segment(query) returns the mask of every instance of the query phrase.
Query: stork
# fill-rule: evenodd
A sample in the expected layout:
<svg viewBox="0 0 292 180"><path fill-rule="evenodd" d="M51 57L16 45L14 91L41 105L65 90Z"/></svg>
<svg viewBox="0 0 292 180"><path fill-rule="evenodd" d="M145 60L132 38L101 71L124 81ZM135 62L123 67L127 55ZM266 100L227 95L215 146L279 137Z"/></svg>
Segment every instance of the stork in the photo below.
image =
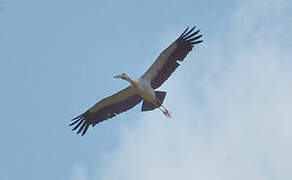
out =
<svg viewBox="0 0 292 180"><path fill-rule="evenodd" d="M82 132L82 136L86 133L90 125L94 126L103 121L111 118L119 114L132 108L143 101L141 111L150 111L157 108L161 110L165 116L170 117L171 113L162 105L167 92L161 91L155 91L155 89L159 88L170 76L177 68L180 64L177 61L183 61L187 54L192 50L194 45L204 41L199 39L203 36L198 34L200 30L194 32L195 26L189 30L189 27L171 44L163 51L147 71L139 78L135 80L131 79L128 75L124 73L115 76L113 77L125 80L129 82L130 86L106 98L102 99L84 113L72 119L73 122L69 125L71 126L75 125L72 131L78 129L77 134Z"/></svg>

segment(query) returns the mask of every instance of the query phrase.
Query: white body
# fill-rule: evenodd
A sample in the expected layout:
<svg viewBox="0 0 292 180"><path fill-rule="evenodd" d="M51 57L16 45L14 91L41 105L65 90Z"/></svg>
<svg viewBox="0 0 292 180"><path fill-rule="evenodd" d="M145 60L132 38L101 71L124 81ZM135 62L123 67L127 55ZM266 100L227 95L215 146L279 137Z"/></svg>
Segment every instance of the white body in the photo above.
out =
<svg viewBox="0 0 292 180"><path fill-rule="evenodd" d="M138 78L140 79L134 80L133 79L131 83L138 95L142 97L145 101L150 102L154 104L156 104L156 96L153 88L151 87L150 82L143 78Z"/></svg>

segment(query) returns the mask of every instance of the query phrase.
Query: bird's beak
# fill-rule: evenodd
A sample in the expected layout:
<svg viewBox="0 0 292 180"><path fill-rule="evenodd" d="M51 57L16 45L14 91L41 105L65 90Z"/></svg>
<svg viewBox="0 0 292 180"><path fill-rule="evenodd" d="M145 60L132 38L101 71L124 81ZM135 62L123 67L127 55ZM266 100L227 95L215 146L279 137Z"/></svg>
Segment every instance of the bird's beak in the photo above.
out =
<svg viewBox="0 0 292 180"><path fill-rule="evenodd" d="M118 79L122 77L122 75L120 74L112 77L114 77L114 78Z"/></svg>

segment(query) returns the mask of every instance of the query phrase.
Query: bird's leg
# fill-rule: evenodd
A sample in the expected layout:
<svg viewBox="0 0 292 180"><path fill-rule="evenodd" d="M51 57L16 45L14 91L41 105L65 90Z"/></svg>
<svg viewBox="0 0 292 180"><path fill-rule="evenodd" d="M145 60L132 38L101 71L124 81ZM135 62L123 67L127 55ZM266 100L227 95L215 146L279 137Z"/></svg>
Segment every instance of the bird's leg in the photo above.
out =
<svg viewBox="0 0 292 180"><path fill-rule="evenodd" d="M156 99L156 106L163 112L165 116L170 117L171 117L171 113L162 105L161 101L157 98ZM162 106L163 108L164 109L161 108Z"/></svg>
<svg viewBox="0 0 292 180"><path fill-rule="evenodd" d="M161 111L162 112L163 112L165 116L170 117L171 117L170 113L168 113L170 112L165 109L160 108L162 107L158 107Z"/></svg>
<svg viewBox="0 0 292 180"><path fill-rule="evenodd" d="M168 117L171 117L171 112L169 112L161 103L162 108L163 106L164 112L163 110L164 114Z"/></svg>

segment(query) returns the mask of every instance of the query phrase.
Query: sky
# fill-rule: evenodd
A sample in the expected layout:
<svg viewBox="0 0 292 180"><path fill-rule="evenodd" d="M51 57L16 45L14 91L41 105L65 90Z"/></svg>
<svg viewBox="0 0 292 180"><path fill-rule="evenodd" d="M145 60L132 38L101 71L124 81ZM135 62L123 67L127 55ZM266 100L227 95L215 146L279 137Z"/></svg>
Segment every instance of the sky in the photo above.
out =
<svg viewBox="0 0 292 180"><path fill-rule="evenodd" d="M291 109L292 103L292 42L292 2L288 0L277 0L193 1L189 0L173 1L126 1L26 0L0 0L0 80L1 84L0 103L1 120L0 143L0 180L34 179L87 180L99 179L103 180L126 179L130 180L163 179L198 179L202 180L217 179L287 180L292 178L292 140L292 113ZM124 72L133 78L138 78L153 62L160 52L179 36L187 26L197 25L203 35L204 42L195 47L178 69L159 89L168 91L164 104L173 114L173 118L168 119L158 110L141 114L139 105L129 111L89 129L86 135L82 137L74 133L68 125L71 119L84 112L99 100L120 90L128 85L127 82L112 79L113 75Z"/></svg>

